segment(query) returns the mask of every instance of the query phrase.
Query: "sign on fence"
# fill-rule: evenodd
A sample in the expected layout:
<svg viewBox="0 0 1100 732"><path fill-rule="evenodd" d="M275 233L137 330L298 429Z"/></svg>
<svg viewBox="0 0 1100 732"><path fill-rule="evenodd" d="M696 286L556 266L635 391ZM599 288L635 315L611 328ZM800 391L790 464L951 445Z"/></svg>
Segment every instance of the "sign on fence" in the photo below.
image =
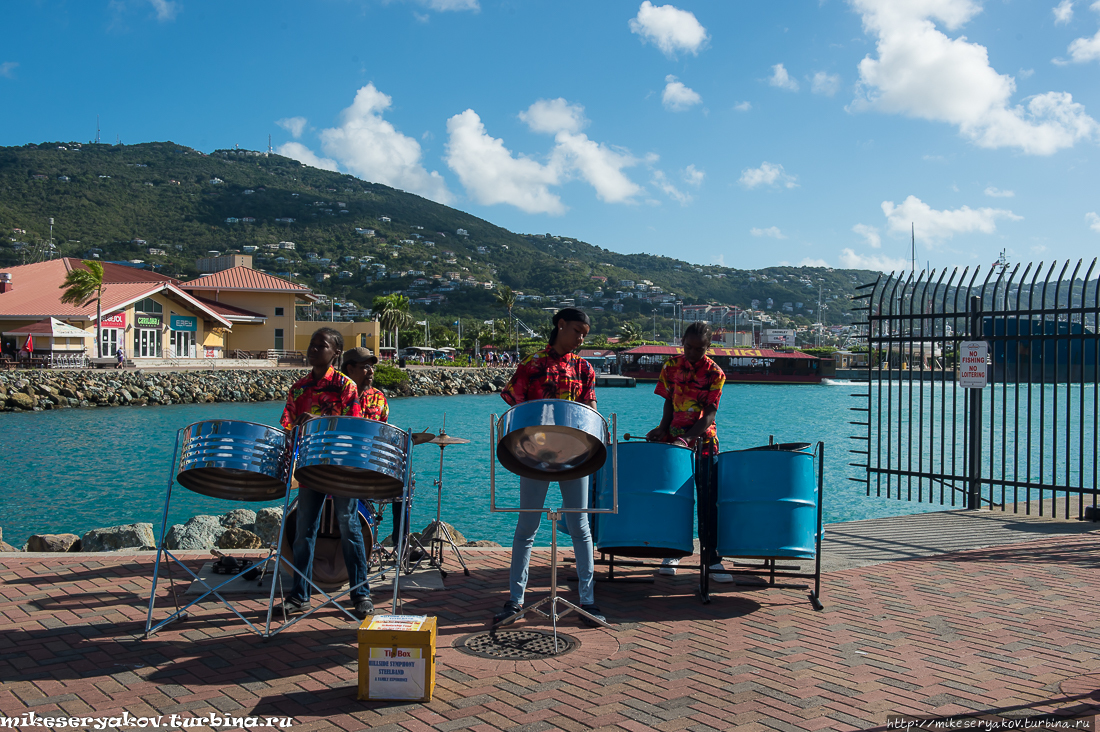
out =
<svg viewBox="0 0 1100 732"><path fill-rule="evenodd" d="M964 342L960 345L958 381L959 385L964 388L984 388L988 382L988 343L984 341L976 342Z"/></svg>

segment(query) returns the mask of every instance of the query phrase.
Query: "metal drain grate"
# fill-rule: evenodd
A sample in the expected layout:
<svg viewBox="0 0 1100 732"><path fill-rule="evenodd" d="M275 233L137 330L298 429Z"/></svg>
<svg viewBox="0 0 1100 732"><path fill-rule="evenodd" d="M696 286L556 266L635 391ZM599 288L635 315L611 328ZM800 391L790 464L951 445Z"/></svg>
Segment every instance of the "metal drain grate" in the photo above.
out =
<svg viewBox="0 0 1100 732"><path fill-rule="evenodd" d="M534 630L501 630L494 632L486 631L465 636L455 645L456 649L468 655L484 658L503 660L536 660L559 657L571 652L580 646L579 641L568 635L558 632L556 652L553 633Z"/></svg>

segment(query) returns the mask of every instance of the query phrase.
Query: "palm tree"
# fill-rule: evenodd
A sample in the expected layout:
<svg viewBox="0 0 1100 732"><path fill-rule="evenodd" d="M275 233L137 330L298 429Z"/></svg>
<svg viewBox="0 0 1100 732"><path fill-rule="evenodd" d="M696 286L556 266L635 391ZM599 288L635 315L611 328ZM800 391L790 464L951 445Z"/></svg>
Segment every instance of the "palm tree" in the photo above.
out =
<svg viewBox="0 0 1100 732"><path fill-rule="evenodd" d="M399 350L398 334L400 329L409 327L412 323L413 319L409 312L409 301L406 296L396 294L392 295L375 297L372 303L372 308L378 317L380 327L383 331L392 332L394 336L394 344L395 352Z"/></svg>
<svg viewBox="0 0 1100 732"><path fill-rule="evenodd" d="M516 295L509 286L505 286L494 293L494 297L498 305L505 308L508 312L509 324L509 336L511 336L512 311L516 303ZM518 350L518 339L516 345Z"/></svg>
<svg viewBox="0 0 1100 732"><path fill-rule="evenodd" d="M621 343L629 343L641 339L642 334L638 326L634 322L627 321L622 324L619 329L618 334Z"/></svg>
<svg viewBox="0 0 1100 732"><path fill-rule="evenodd" d="M104 287L103 278L104 273L102 263L94 260L84 260L83 263L87 269L73 269L68 272L63 283L59 288L65 290L61 298L62 303L85 306L94 299L96 303L96 349L97 357L102 358L102 341L101 306Z"/></svg>

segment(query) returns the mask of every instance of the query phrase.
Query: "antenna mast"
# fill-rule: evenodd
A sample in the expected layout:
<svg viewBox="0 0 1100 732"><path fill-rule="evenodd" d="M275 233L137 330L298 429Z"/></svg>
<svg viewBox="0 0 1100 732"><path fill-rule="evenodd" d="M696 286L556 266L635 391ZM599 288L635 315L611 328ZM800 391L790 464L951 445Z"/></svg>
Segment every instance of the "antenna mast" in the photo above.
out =
<svg viewBox="0 0 1100 732"><path fill-rule="evenodd" d="M267 151L267 155L270 156L273 152L271 139L271 135L269 133L269 142Z"/></svg>
<svg viewBox="0 0 1100 732"><path fill-rule="evenodd" d="M917 262L915 254L915 224L911 221L911 251L912 271L915 273L917 265Z"/></svg>
<svg viewBox="0 0 1100 732"><path fill-rule="evenodd" d="M98 144L101 142L100 117L97 113L97 126L95 139L95 143Z"/></svg>

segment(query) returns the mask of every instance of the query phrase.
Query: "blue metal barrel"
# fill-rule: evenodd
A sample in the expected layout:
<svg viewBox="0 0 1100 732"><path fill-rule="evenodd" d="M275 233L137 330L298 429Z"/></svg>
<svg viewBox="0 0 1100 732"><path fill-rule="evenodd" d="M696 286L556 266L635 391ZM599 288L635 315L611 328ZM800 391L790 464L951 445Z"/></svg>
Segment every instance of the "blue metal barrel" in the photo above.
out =
<svg viewBox="0 0 1100 732"><path fill-rule="evenodd" d="M720 453L717 462L718 536L717 554L724 557L774 557L813 558L816 553L816 536L818 520L818 495L813 453L803 450L753 449Z"/></svg>
<svg viewBox="0 0 1100 732"><path fill-rule="evenodd" d="M693 554L695 493L693 453L689 449L662 443L624 442L618 444L618 487L619 509L617 514L594 514L594 540L598 550L619 556L649 558L682 557ZM608 460L600 471L592 477L596 508L612 508L612 461Z"/></svg>

